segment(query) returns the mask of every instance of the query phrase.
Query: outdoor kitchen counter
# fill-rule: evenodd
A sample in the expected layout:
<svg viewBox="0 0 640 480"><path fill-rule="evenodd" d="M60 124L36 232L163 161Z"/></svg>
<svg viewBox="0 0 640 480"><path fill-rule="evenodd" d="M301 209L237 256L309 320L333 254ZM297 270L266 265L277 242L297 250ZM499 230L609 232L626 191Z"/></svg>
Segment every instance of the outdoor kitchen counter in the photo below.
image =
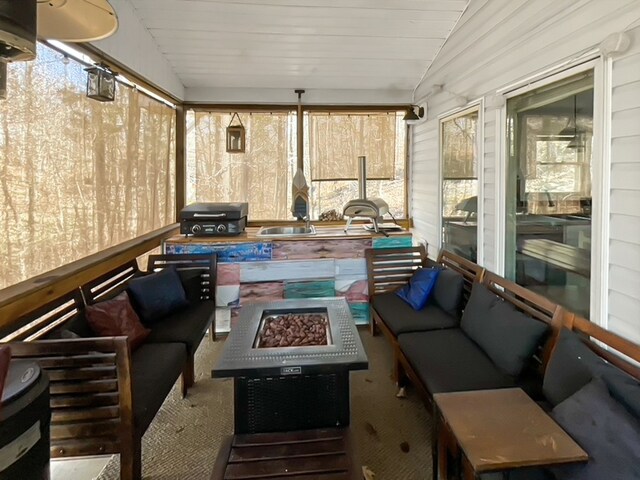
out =
<svg viewBox="0 0 640 480"><path fill-rule="evenodd" d="M305 234L301 235L281 236L259 236L257 234L261 227L247 227L245 232L239 235L231 236L193 236L177 235L168 239L167 242L176 243L242 243L261 242L284 241L304 241L324 239L351 239L388 238L411 238L411 232L407 230L388 232L389 237L387 237L381 233L370 232L365 230L361 225L353 225L346 233L343 226L324 226L320 224L314 224L317 234L311 235Z"/></svg>
<svg viewBox="0 0 640 480"><path fill-rule="evenodd" d="M367 324L370 319L365 250L371 248L407 247L412 245L412 235L410 231L393 232L386 236L379 233L365 231L361 226L355 226L345 233L341 225L328 226L316 225L317 234L286 237L274 236L256 236L259 228L253 227L241 235L231 236L187 237L183 235L171 237L163 242L163 253L217 254L216 301L216 331L222 333L228 332L236 322L243 306L257 302L299 298L343 297L348 301L355 324Z"/></svg>

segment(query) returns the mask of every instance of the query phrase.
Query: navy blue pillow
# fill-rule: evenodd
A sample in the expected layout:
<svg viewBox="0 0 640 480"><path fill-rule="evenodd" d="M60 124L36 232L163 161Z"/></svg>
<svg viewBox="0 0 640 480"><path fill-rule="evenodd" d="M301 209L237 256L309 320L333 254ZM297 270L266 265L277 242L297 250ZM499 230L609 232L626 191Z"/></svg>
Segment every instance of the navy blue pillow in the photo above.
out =
<svg viewBox="0 0 640 480"><path fill-rule="evenodd" d="M589 455L588 463L551 468L557 480L600 480L609 479L640 480L640 423L609 395L606 385L596 378L553 409L551 415L558 423Z"/></svg>
<svg viewBox="0 0 640 480"><path fill-rule="evenodd" d="M135 308L142 322L148 325L156 322L168 315L189 305L184 288L175 267L169 267L157 272L130 280L128 289Z"/></svg>
<svg viewBox="0 0 640 480"><path fill-rule="evenodd" d="M425 307L433 291L441 269L419 268L410 279L409 284L397 291L396 294L407 303L415 310L420 310Z"/></svg>

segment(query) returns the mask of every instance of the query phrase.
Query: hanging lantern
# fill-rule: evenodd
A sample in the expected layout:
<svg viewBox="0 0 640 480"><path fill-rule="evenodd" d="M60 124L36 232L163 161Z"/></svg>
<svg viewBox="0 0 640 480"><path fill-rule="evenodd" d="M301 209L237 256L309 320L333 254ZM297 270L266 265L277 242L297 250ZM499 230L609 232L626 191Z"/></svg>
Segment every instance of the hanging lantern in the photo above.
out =
<svg viewBox="0 0 640 480"><path fill-rule="evenodd" d="M116 74L112 72L109 68L104 65L96 65L93 67L87 68L87 97L103 102L109 102L114 101L116 89L115 80Z"/></svg>
<svg viewBox="0 0 640 480"><path fill-rule="evenodd" d="M226 151L229 153L241 153L245 152L245 129L237 112L232 115L231 120L226 130ZM233 125L234 119L238 119L239 125Z"/></svg>

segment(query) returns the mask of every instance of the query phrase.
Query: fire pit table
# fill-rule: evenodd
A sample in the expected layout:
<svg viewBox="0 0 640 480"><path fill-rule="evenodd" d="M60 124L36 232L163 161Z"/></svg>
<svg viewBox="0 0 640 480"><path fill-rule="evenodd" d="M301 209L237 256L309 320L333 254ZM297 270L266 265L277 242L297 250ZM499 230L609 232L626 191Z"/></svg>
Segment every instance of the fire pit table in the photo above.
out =
<svg viewBox="0 0 640 480"><path fill-rule="evenodd" d="M240 318L226 340L222 355L212 374L213 378L234 377L234 406L235 434L259 433L348 426L350 419L349 371L367 369L368 361L345 298L301 299L254 303L243 307Z"/></svg>

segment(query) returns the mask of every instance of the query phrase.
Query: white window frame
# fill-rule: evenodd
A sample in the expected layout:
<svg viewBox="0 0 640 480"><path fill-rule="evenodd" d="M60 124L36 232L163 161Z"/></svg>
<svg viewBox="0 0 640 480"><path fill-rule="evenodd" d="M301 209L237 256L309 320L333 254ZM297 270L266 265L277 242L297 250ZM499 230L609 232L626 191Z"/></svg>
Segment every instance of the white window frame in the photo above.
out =
<svg viewBox="0 0 640 480"><path fill-rule="evenodd" d="M473 112L477 112L478 116L476 138L476 146L478 154L477 163L477 195L478 199L477 220L477 238L476 263L481 266L484 265L484 99L480 98L472 101L463 107L447 112L438 116L438 146L439 166L438 176L439 180L438 195L438 251L441 251L443 244L443 229L444 225L442 216L443 200L442 202L443 188L443 183L444 161L442 147L443 149L443 123L450 120L466 115Z"/></svg>
<svg viewBox="0 0 640 480"><path fill-rule="evenodd" d="M496 120L498 131L496 137L498 157L496 163L496 216L497 220L496 259L497 274L505 276L506 195L507 142L506 129L507 113L506 100L586 71L594 70L594 101L593 122L594 142L591 161L592 167L591 267L590 286L590 321L607 329L608 324L609 242L610 222L609 218L611 157L610 153L611 133L611 108L612 60L595 54L589 59L582 58L579 64L571 66L563 65L554 72L547 70L548 76L533 81L529 78L522 82L498 90L496 94L504 99L500 108L496 110Z"/></svg>

